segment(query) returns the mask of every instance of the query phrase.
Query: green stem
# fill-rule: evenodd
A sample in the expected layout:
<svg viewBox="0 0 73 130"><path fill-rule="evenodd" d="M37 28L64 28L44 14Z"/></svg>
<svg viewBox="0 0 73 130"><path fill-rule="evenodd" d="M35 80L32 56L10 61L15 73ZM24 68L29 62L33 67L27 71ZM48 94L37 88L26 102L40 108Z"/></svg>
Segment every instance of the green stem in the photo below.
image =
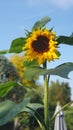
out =
<svg viewBox="0 0 73 130"><path fill-rule="evenodd" d="M48 95L48 80L47 75L44 75L44 118L46 126L46 130L49 130L49 111L48 98L49 100ZM46 70L47 66L45 61L45 64L42 65L45 67Z"/></svg>

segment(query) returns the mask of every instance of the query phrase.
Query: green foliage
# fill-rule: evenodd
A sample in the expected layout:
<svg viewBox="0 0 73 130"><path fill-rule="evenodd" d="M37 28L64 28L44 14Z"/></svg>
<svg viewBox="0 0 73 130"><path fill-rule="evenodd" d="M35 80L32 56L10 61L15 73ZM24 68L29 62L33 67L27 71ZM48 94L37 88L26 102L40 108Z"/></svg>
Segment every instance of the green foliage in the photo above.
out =
<svg viewBox="0 0 73 130"><path fill-rule="evenodd" d="M68 83L63 82L59 82L57 79L57 81L53 82L55 81L51 81L49 88L49 115L50 113L49 117L51 122L50 121L50 126L51 130L53 129L54 125L54 119L55 115L54 114L56 105L58 101L59 101L62 107L63 110L64 108L65 112L70 103L71 99L71 90Z"/></svg>
<svg viewBox="0 0 73 130"><path fill-rule="evenodd" d="M25 98L21 103L17 104L13 103L13 102L8 100L8 101L1 102L0 105L0 125L6 124L7 122L13 119L16 115L20 113L23 108L26 107L30 100L30 98Z"/></svg>
<svg viewBox="0 0 73 130"><path fill-rule="evenodd" d="M10 50L4 50L0 51L0 54L13 53L19 53L23 51L22 49L25 44L25 38L24 37L20 37L18 38L17 38L13 40L9 49Z"/></svg>
<svg viewBox="0 0 73 130"><path fill-rule="evenodd" d="M31 66L35 67L33 66L38 66L38 64L36 60L32 60L34 61L24 61L23 64L25 67L33 67Z"/></svg>
<svg viewBox="0 0 73 130"><path fill-rule="evenodd" d="M32 29L33 30L37 30L35 29L41 28L47 24L51 19L47 16L44 18L43 18L35 23Z"/></svg>
<svg viewBox="0 0 73 130"><path fill-rule="evenodd" d="M42 129L45 128L45 130L48 130L48 126L49 126L47 122L48 122L48 118L45 120L45 114L42 115L44 115L44 119L37 111L37 109L42 107L42 105L37 103L28 103L30 102L30 98L25 98L24 100L17 104L12 102L8 100L0 103L0 125L6 124L7 122L11 120L16 116L24 112L29 113L34 116L37 121ZM47 80L43 80L46 81L46 85L43 87L45 87L47 91L44 91L44 99L46 95L46 100L44 100L44 103L46 102L46 105L45 104L43 109L47 111L42 112L45 113L48 115L48 97L47 99L48 91L48 80L47 75L55 75L59 76L63 78L68 78L68 76L69 72L73 71L73 62L70 62L62 64L54 68L50 69L45 69L41 67L39 67L35 61L30 62L26 61L24 62L24 66L28 67L27 68L24 73L25 77L29 80L34 80L35 76L37 77L41 75L45 76ZM16 70L8 60L4 58L5 57L0 57L0 84L1 82L0 89L0 96L3 97L15 86L16 82L13 81L19 81L19 77L16 71ZM70 99L70 92L68 86L68 84L66 84L66 88L64 83L63 82L62 87L57 83L56 83L53 90L51 89L49 89L50 94L49 95L50 99L49 100L49 105L50 111L52 106L52 112L49 112L49 117L50 118L52 114L53 110L55 104L55 101L59 100L64 103L65 102L66 104ZM9 50L6 50L0 51L0 54L13 53L19 53L23 52L22 48L24 47L26 42L26 38L22 37L21 37L14 39L12 42ZM62 44L73 45L73 34L70 36L57 36L56 41L57 39L58 44ZM40 28L44 29L46 24L50 21L50 18L48 17L46 17L36 22L32 28L32 31ZM30 34L32 33L26 30L27 32L27 36L28 38ZM72 119L68 126L70 129L70 123L72 124ZM68 116L65 118L69 120L70 116ZM4 84L5 80L10 81L5 83ZM5 79L4 81L3 77L5 74ZM58 53L58 57L60 55L59 51ZM73 128L71 126L71 128L70 130ZM66 101L63 102L63 100L64 100ZM52 31L52 30L53 29L49 30ZM53 96L54 98L54 99L52 98ZM54 103L53 100L54 100L55 100ZM48 116L46 116L47 118ZM2 59L3 58L3 61ZM52 104L51 102L52 101Z"/></svg>
<svg viewBox="0 0 73 130"><path fill-rule="evenodd" d="M0 54L4 54L9 53L9 50L2 50L1 52L0 50Z"/></svg>
<svg viewBox="0 0 73 130"><path fill-rule="evenodd" d="M25 44L25 38L21 37L19 38L17 38L12 41L10 48L9 53L19 53L23 51L22 49Z"/></svg>
<svg viewBox="0 0 73 130"><path fill-rule="evenodd" d="M13 65L5 56L1 55L0 56L0 83L3 83L10 80L18 81L19 79L19 77L16 69Z"/></svg>
<svg viewBox="0 0 73 130"><path fill-rule="evenodd" d="M35 103L29 103L30 99L31 98L25 98L21 103L17 104L12 102L13 101L8 100L0 103L0 125L4 125L5 124L9 121L13 119L14 117L23 112L29 113L33 115L36 119L38 123L39 123L42 128L44 124L44 128L45 126L44 120L43 122L41 115L36 111L39 107L40 108L44 106L43 105Z"/></svg>
<svg viewBox="0 0 73 130"><path fill-rule="evenodd" d="M23 51L22 48L25 44L26 42L25 43L26 38L22 37L21 37L14 39L12 42L9 50L6 50L0 51L0 54L13 53L19 53ZM58 44L62 44L73 45L73 34L70 36L57 36L56 41L57 39ZM46 17L41 19L42 20L39 20L36 22L35 23L33 27L32 26L32 31L35 30L39 28L43 28L51 19L47 16ZM28 35L28 36L32 33L26 30ZM51 28L51 30L52 30L52 29Z"/></svg>
<svg viewBox="0 0 73 130"><path fill-rule="evenodd" d="M17 83L13 81L10 81L0 84L0 98L1 98L7 95L7 94Z"/></svg>
<svg viewBox="0 0 73 130"><path fill-rule="evenodd" d="M38 103L31 103L27 105L28 106L21 111L24 111L30 113L32 116L33 114L33 116L36 120L38 123L41 129L42 128L43 130L44 126L46 129L46 126L41 114L40 114L36 111L38 108L42 108L44 106Z"/></svg>
<svg viewBox="0 0 73 130"><path fill-rule="evenodd" d="M69 72L73 70L73 63L69 62L67 63L65 63L60 65L53 69L46 69L39 67L35 67L26 69L24 74L25 76L28 80L32 80L34 78L35 74L36 76L48 74L49 75L56 75L64 78L68 78L68 76Z"/></svg>
<svg viewBox="0 0 73 130"><path fill-rule="evenodd" d="M73 45L73 36L59 36L57 39L58 44L62 44Z"/></svg>
<svg viewBox="0 0 73 130"><path fill-rule="evenodd" d="M44 125L43 118L43 112L41 112L43 108L41 94L42 96L43 91L41 90L43 89L42 86L36 86L36 88L35 89L31 88L33 89L29 88L29 89L25 96L26 97L30 97L31 98L30 102L32 103L30 104L31 103L28 104L29 106L31 108L26 110L26 108L24 108L25 110L25 112L27 111L29 113L27 113L23 113L19 115L19 123L21 128L23 125L23 129L28 126L29 126L30 130L35 128L35 125L37 128L38 124L38 120L39 121L41 125L43 123ZM36 118L39 117L39 120ZM42 121L40 120L42 117Z"/></svg>
<svg viewBox="0 0 73 130"><path fill-rule="evenodd" d="M69 106L68 110L66 112L65 117L67 128L69 130L73 130L73 107Z"/></svg>
<svg viewBox="0 0 73 130"><path fill-rule="evenodd" d="M42 108L44 106L42 104L38 103L30 103L26 105L28 106L22 109L21 108L21 112L24 112L25 111L29 113L34 115L34 114L38 108Z"/></svg>
<svg viewBox="0 0 73 130"><path fill-rule="evenodd" d="M60 102L62 106L70 102L71 98L71 91L68 83L62 82L61 83L58 81L54 82L52 81L49 88L49 99L51 106L53 106L55 108L57 101L61 101ZM52 95L53 95L53 96L52 97Z"/></svg>

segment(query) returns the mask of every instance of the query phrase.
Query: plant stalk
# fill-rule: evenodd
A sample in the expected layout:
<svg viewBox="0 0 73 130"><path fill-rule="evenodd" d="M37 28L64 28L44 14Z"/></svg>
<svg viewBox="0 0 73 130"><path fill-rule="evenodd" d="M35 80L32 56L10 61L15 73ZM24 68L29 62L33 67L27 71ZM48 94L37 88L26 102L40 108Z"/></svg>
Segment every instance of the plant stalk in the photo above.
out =
<svg viewBox="0 0 73 130"><path fill-rule="evenodd" d="M49 110L48 97L48 79L47 75L44 75L44 119L46 126L46 130L49 130ZM43 65L45 69L47 68L46 61L44 65Z"/></svg>

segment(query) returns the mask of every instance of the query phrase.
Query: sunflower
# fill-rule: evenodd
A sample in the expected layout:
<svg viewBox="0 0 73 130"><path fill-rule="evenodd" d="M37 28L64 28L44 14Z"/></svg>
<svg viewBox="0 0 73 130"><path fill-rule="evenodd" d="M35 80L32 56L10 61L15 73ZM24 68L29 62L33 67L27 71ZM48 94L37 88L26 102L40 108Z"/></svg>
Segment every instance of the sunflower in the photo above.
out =
<svg viewBox="0 0 73 130"><path fill-rule="evenodd" d="M26 43L24 47L23 46L23 50L26 50L25 55L25 59L29 60L27 61L31 61L36 60L37 61L39 65L43 63L47 60L50 62L51 61L55 59L58 59L59 57L57 47L58 49L58 44L56 40L55 41L56 35L55 33L50 31L47 29L41 30L43 29L37 29L39 30L31 31L33 32L29 35L30 36L26 38Z"/></svg>

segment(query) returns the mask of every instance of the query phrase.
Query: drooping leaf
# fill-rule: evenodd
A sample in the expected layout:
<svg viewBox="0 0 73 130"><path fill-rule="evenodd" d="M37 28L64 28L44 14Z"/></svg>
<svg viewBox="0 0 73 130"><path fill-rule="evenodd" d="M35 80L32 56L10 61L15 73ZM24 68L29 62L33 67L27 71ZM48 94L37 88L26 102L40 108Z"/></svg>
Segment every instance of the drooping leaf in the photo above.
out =
<svg viewBox="0 0 73 130"><path fill-rule="evenodd" d="M18 104L14 103L13 102L8 100L8 101L1 102L0 105L0 126L5 124L9 121L11 120L16 116L18 115L16 114L19 114L23 108L27 106L30 101L30 98L25 98L22 102Z"/></svg>
<svg viewBox="0 0 73 130"><path fill-rule="evenodd" d="M19 38L17 38L12 41L10 48L9 53L18 53L22 52L22 49L25 44L25 38L21 37Z"/></svg>
<svg viewBox="0 0 73 130"><path fill-rule="evenodd" d="M70 103L68 103L63 106L61 108L58 112L53 115L50 121L50 122L54 120L54 119L60 111L61 111L69 107L70 105Z"/></svg>
<svg viewBox="0 0 73 130"><path fill-rule="evenodd" d="M68 63L64 63L58 66L54 69L47 70L49 71L47 72L51 75L55 75L59 76L63 78L69 79L68 75L69 73L69 72L73 71L73 62L66 62Z"/></svg>
<svg viewBox="0 0 73 130"><path fill-rule="evenodd" d="M20 111L23 112L25 111L32 114L33 113L35 112L32 112L31 108L32 109L34 110L32 111L36 111L36 110L43 107L43 105L39 103L30 103L27 105L28 106L24 108ZM29 108L30 108L30 109L29 110Z"/></svg>
<svg viewBox="0 0 73 130"><path fill-rule="evenodd" d="M40 125L45 125L41 122L44 122L42 119L41 115L37 115L40 114L35 111L39 108L42 108L44 106L42 104L36 103L29 103L30 98L25 98L21 103L17 104L9 100L1 102L0 105L0 125L4 125L5 124L12 119L18 114L22 112L26 112L31 114L36 118L38 119L36 120L40 120L38 121L42 124ZM35 114L36 112L36 116Z"/></svg>
<svg viewBox="0 0 73 130"><path fill-rule="evenodd" d="M68 76L69 72L73 71L73 63L71 62L67 62L69 63L64 63L60 65L55 68L51 69L46 69L39 67L35 67L26 69L25 73L24 74L27 79L30 80L34 79L35 74L36 76L48 74L51 75L55 75L59 76L63 78L67 78L68 80Z"/></svg>
<svg viewBox="0 0 73 130"><path fill-rule="evenodd" d="M73 45L73 35L69 36L71 37L67 36L60 36L57 38L57 42L60 44L62 44Z"/></svg>
<svg viewBox="0 0 73 130"><path fill-rule="evenodd" d="M42 115L39 114L36 110L40 108L43 108L43 105L39 103L29 103L23 110L22 108L22 113L23 111L29 113L34 116L34 117L38 123L42 130L43 129L45 128L46 130L46 125L43 119Z"/></svg>
<svg viewBox="0 0 73 130"><path fill-rule="evenodd" d="M15 103L9 100L5 100L7 101L0 102L0 121L1 121L1 117L2 118L8 114L11 109L15 107ZM1 123L1 122L0 122L0 123Z"/></svg>
<svg viewBox="0 0 73 130"><path fill-rule="evenodd" d="M47 24L51 19L47 16L44 18L43 18L35 23L32 29L33 30L37 30L35 29L41 28Z"/></svg>
<svg viewBox="0 0 73 130"><path fill-rule="evenodd" d="M6 96L7 94L17 83L13 81L10 81L0 84L0 98Z"/></svg>

